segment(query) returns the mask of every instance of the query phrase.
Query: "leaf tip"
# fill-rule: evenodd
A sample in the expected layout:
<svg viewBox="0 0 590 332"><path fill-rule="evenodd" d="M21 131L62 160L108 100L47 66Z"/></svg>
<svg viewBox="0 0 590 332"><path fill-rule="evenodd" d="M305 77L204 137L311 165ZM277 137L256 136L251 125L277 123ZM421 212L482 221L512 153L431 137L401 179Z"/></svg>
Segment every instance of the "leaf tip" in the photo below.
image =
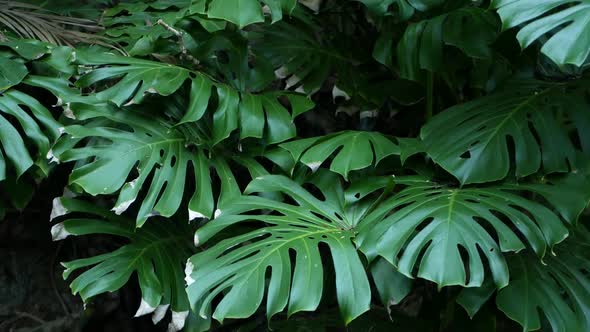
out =
<svg viewBox="0 0 590 332"><path fill-rule="evenodd" d="M161 321L165 316L166 312L168 309L170 305L171 304L160 304L155 310L153 313L152 318L152 323L155 325Z"/></svg>
<svg viewBox="0 0 590 332"><path fill-rule="evenodd" d="M156 309L156 307L152 307L146 300L142 298L141 301L140 305L137 311L134 316L134 317L138 317L149 314L155 311Z"/></svg>
<svg viewBox="0 0 590 332"><path fill-rule="evenodd" d="M174 332L182 330L184 328L185 322L188 316L189 312L188 310L186 311L178 312L172 311L172 320L168 326L168 332Z"/></svg>
<svg viewBox="0 0 590 332"><path fill-rule="evenodd" d="M68 236L72 234L66 230L64 224L62 223L58 223L51 228L51 232L52 238L53 241L57 241L62 240L68 237Z"/></svg>
<svg viewBox="0 0 590 332"><path fill-rule="evenodd" d="M194 220L197 219L206 219L207 217L203 214L197 211L192 211L194 210L189 209L188 214L189 212L189 222Z"/></svg>
<svg viewBox="0 0 590 332"><path fill-rule="evenodd" d="M54 219L67 214L69 212L65 207L63 204L62 199L61 197L57 197L53 199L52 206L52 210L50 216L50 221L53 221Z"/></svg>
<svg viewBox="0 0 590 332"><path fill-rule="evenodd" d="M194 270L194 266L190 260L189 258L185 267L185 281L187 284L187 286L189 286L195 282L191 275Z"/></svg>

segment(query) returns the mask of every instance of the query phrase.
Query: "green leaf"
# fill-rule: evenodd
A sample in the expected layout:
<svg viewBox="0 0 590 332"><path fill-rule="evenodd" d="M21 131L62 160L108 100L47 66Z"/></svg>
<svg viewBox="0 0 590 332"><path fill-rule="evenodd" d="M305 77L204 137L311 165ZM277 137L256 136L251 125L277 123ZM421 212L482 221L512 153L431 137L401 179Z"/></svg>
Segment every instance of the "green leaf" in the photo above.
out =
<svg viewBox="0 0 590 332"><path fill-rule="evenodd" d="M211 18L221 19L226 20L235 24L240 28L242 28L250 24L264 22L264 18L259 0L212 0L209 6L208 15Z"/></svg>
<svg viewBox="0 0 590 332"><path fill-rule="evenodd" d="M183 264L192 252L190 244L190 236L191 228L186 223L169 220L161 220L148 225L137 231L133 221L117 216L90 203L75 199L57 198L57 204L67 213L84 213L89 217L69 217L64 221L53 226L52 233L54 240L61 240L71 235L76 236L99 234L107 234L125 238L130 242L111 252L68 262L62 264L65 268L63 276L66 280L74 273L81 269L86 269L71 282L70 287L74 294L79 294L85 302L97 295L118 290L128 282L132 274L136 273L140 284L142 298L136 317L152 313L154 324L162 319L169 307L172 312L172 321L169 326L169 331L177 331L182 328L189 311L188 299L184 290L183 271Z"/></svg>
<svg viewBox="0 0 590 332"><path fill-rule="evenodd" d="M338 178L333 173L322 173L308 180L322 192L324 200L318 199L300 185L283 176L269 175L260 177L252 181L245 192L252 193L280 192L290 197L296 204L287 203L254 196L247 196L237 199L223 211L219 211L216 218L198 230L195 235L195 243L202 246L222 230L233 225L258 221L266 223L253 231L226 238L188 260L193 269L187 273L189 299L194 310L204 317L211 316L212 300L221 295L221 301L216 305L212 317L220 321L229 318L246 318L256 312L266 294L266 313L268 318L288 307L289 316L301 311L313 311L318 307L322 295L324 271L318 245L322 243L327 245L331 253L336 275L336 291L341 314L347 324L370 308L370 288L366 273L352 241L355 235L353 229L370 207L371 200L364 199L387 183L368 181L344 190ZM257 210L271 210L277 214L257 214ZM270 268L269 286L265 288L265 278ZM295 251L295 259L290 258L290 251Z"/></svg>
<svg viewBox="0 0 590 332"><path fill-rule="evenodd" d="M523 331L533 331L542 328L541 321L546 319L554 332L587 331L590 327L590 318L587 313L590 309L590 279L587 275L590 271L589 242L588 232L584 230L562 245L557 247L556 256L550 256L542 262L536 256L523 254L511 257L508 261L512 277L509 285L498 292L496 299L497 306L509 317L517 322L523 327Z"/></svg>
<svg viewBox="0 0 590 332"><path fill-rule="evenodd" d="M544 36L548 36L540 51L559 65L572 64L578 66L582 66L590 53L590 38L587 32L590 27L590 0L552 0L540 2L533 0L493 0L492 7L496 9L503 22L503 29L508 29L519 26L517 37L522 48L526 48L534 42Z"/></svg>
<svg viewBox="0 0 590 332"><path fill-rule="evenodd" d="M149 188L137 215L137 226L142 226L149 217L157 215L169 217L176 213L185 194L184 189L188 181L190 165L194 171L194 177L197 181L195 190L189 205L189 214L202 217L211 217L213 210L213 200L209 172L209 161L199 149L193 151L182 132L168 124L161 118L148 116L132 111L116 111L104 104L98 106L99 110L87 109L77 111L76 117L80 119L91 119L84 125L76 124L64 128L66 135L61 139L54 151L61 162L78 161L70 176L70 182L80 186L90 195L110 194L120 191L118 199L113 211L120 214L127 210L136 200L141 189ZM82 140L88 141L85 145L76 147L73 145ZM129 179L131 173L137 174L135 178Z"/></svg>
<svg viewBox="0 0 590 332"><path fill-rule="evenodd" d="M0 94L0 148L0 181L6 178L6 157L14 168L17 178L24 174L35 163L46 175L48 166L46 158L50 156L50 146L58 137L60 124L56 122L50 112L38 101L32 97L19 91L14 87ZM17 122L9 121L8 115ZM15 127L13 123L17 123L19 127Z"/></svg>
<svg viewBox="0 0 590 332"><path fill-rule="evenodd" d="M103 66L92 70L77 80L76 85L80 87L86 87L108 79L113 79L121 77L120 81L104 90L96 93L96 99L104 101L111 101L118 106L125 104L140 104L145 94L154 93L167 96L177 91L186 80L190 78L191 72L184 68L163 63L116 55L88 50L78 50L77 55L77 62L84 65ZM197 73L197 78L203 75Z"/></svg>
<svg viewBox="0 0 590 332"><path fill-rule="evenodd" d="M11 87L20 83L28 73L26 66L22 63L18 61L7 58L0 58L0 93L5 90Z"/></svg>
<svg viewBox="0 0 590 332"><path fill-rule="evenodd" d="M394 266L385 260L380 258L372 264L371 271L372 276L381 299L382 304L386 307L388 311L390 306L398 304L411 292L413 281L397 271Z"/></svg>
<svg viewBox="0 0 590 332"><path fill-rule="evenodd" d="M292 110L292 114L287 110L279 100L281 93L268 93L257 95L243 93L239 111L240 117L240 138L253 137L260 138L265 137L270 144L282 142L296 136L296 128L293 120L296 116L315 107L312 101L304 96L295 94L284 95L290 103ZM262 119L266 119L266 124Z"/></svg>
<svg viewBox="0 0 590 332"><path fill-rule="evenodd" d="M445 57L445 45L457 47L469 57L478 59L490 58L492 54L491 47L497 36L497 25L494 16L485 10L478 8L460 8L460 9L426 20L409 25L397 47L397 56L400 68L401 77L413 80L421 80L421 70L427 70L433 72L439 72L444 71ZM392 57L390 43L385 38L393 38L389 32L390 37L384 36L380 37L380 41L376 46L374 53L378 55L377 60L385 64L390 63Z"/></svg>
<svg viewBox="0 0 590 332"><path fill-rule="evenodd" d="M222 19L236 24L240 29L250 24L264 22L264 17L260 2L257 0L212 0L208 7L207 14L209 18ZM282 10L290 14L297 4L295 0L264 0L263 2L268 5L272 18L273 23L282 19Z"/></svg>
<svg viewBox="0 0 590 332"><path fill-rule="evenodd" d="M217 107L213 112L213 119L211 127L212 145L217 144L229 137L231 133L240 128L242 138L250 137L265 138L271 143L277 143L296 136L296 129L293 123L295 117L313 108L313 103L303 96L291 93L270 92L261 94L240 93L227 85L215 82L203 74L180 67L152 61L101 53L79 52L78 62L86 65L103 66L92 70L77 81L76 86L87 87L94 86L101 82L114 80L122 77L118 82L89 97L112 102L119 106L127 106L142 103L145 95L151 93L168 96L178 91L186 80L191 80L190 95L184 116L180 119L179 124L198 121L203 118L214 97L217 101ZM290 104L291 114L286 107L287 103L280 103L281 99L286 98ZM76 95L69 97L78 99ZM91 99L85 103L92 103Z"/></svg>
<svg viewBox="0 0 590 332"><path fill-rule="evenodd" d="M8 178L0 182L0 192L4 194L0 196L0 209L3 207L12 207L20 211L26 208L32 199L36 189L32 177L22 177L18 180L14 177L8 177ZM3 217L2 213L0 210L0 221Z"/></svg>
<svg viewBox="0 0 590 332"><path fill-rule="evenodd" d="M40 58L46 54L51 52L52 45L40 41L34 40L29 40L17 39L8 41L0 42L0 46L8 47L10 48L21 57L27 60L34 60Z"/></svg>
<svg viewBox="0 0 590 332"><path fill-rule="evenodd" d="M565 86L546 83L519 81L512 88L453 107L437 115L421 129L421 136L427 153L434 161L457 178L463 184L489 182L505 178L509 174L512 159L514 159L516 177L524 177L535 173L542 168L545 173L569 171L569 165L576 166L576 147L569 135L570 130L566 126L563 119L576 119L573 123L578 135L582 141L582 146L588 146L582 126L590 120L586 102L574 94L565 92ZM511 156L509 147L511 141L514 145L514 152Z"/></svg>
<svg viewBox="0 0 590 332"><path fill-rule="evenodd" d="M320 29L312 23L295 21L288 23L283 21L271 26L264 27L256 34L252 34L251 38L254 51L262 56L270 62L275 70L275 76L280 79L286 79L285 89L297 88L295 91L310 94L317 92L333 70L340 70L352 65L354 59L346 53L335 47L333 41L322 40L314 30Z"/></svg>
<svg viewBox="0 0 590 332"><path fill-rule="evenodd" d="M456 301L464 308L472 319L480 310L490 298L493 294L496 289L495 285L488 279L486 279L481 287L464 288L459 294Z"/></svg>
<svg viewBox="0 0 590 332"><path fill-rule="evenodd" d="M454 285L469 287L480 287L486 276L486 264L491 273L490 277L498 288L506 286L509 280L508 268L502 252L518 252L528 247L532 248L540 257L544 257L546 250L568 237L567 225L575 222L571 215L577 216L588 202L590 196L584 188L589 180L582 175L572 174L554 180L550 183L529 185L500 184L477 188L453 188L435 183L423 177L396 178L396 183L406 186L403 190L385 201L362 222L356 241L360 248L370 259L381 256L388 260L403 274L409 277L418 277L433 281L440 287ZM544 198L549 204L545 205L520 195L525 192L531 192ZM562 211L565 200L582 209L574 213ZM545 193L562 187L564 199L556 200L554 196Z"/></svg>
<svg viewBox="0 0 590 332"><path fill-rule="evenodd" d="M400 152L399 146L389 138L377 132L353 131L345 131L322 137L316 137L307 139L303 139L281 144L280 147L290 152L295 160L303 163L309 167L312 171L316 171L329 157L335 154L334 158L331 162L330 170L340 174L347 179L350 171L363 169L377 164L388 156L399 154Z"/></svg>
<svg viewBox="0 0 590 332"><path fill-rule="evenodd" d="M442 0L356 0L366 5L370 12L378 16L391 15L389 8L395 4L400 17L402 20L406 20L413 15L415 10L424 11L434 8L444 3Z"/></svg>

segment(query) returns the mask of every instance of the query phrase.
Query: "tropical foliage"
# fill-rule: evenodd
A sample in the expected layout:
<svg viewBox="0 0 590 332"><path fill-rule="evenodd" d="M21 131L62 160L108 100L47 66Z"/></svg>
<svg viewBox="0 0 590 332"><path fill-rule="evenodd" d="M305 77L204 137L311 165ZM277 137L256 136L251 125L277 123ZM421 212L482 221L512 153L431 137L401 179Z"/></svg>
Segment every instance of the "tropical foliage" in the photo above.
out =
<svg viewBox="0 0 590 332"><path fill-rule="evenodd" d="M426 313L424 303L436 295L445 299L433 309L444 311L434 330L458 329L458 323L475 329L485 318L492 322L512 321L526 331L540 330L573 332L590 330L590 235L586 223L590 191L590 102L588 76L590 3L586 0L495 0L491 1L435 0L216 0L154 1L45 2L43 6L0 0L0 219L27 207L39 182L60 172L69 174L63 197L55 197L50 217L54 241L81 236L112 236L125 241L118 249L62 263L72 291L86 302L137 281L142 294L136 316L151 314L155 325L170 313L168 330L205 331L230 321L264 317L270 325L298 319L305 312L340 312L335 326L354 326L380 307L396 322ZM463 321L447 315L457 303L471 319ZM419 307L409 315L403 304Z"/></svg>

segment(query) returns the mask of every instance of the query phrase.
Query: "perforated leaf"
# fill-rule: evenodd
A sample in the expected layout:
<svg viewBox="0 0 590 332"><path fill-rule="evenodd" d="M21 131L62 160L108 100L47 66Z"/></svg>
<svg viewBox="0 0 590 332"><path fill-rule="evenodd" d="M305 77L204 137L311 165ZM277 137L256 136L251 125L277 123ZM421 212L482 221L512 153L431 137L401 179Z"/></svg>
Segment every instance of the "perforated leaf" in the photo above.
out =
<svg viewBox="0 0 590 332"><path fill-rule="evenodd" d="M167 331L178 331L184 326L189 310L188 299L184 290L183 265L186 259L191 253L190 237L191 229L186 223L169 220L160 220L145 226L139 230L135 230L135 223L130 220L117 216L90 203L79 200L57 197L53 207L61 209L59 215L67 215L66 220L53 226L52 231L55 240L61 240L69 236L77 236L99 234L115 235L126 239L130 242L113 251L95 256L62 263L65 268L64 279L68 279L74 273L80 270L85 270L71 281L70 287L74 294L79 294L85 302L102 293L116 291L128 283L132 275L136 273L141 290L141 303L136 313L136 317L153 313L152 320L156 323L163 318L169 308L172 313L172 320ZM85 217L76 217L68 215L74 213Z"/></svg>
<svg viewBox="0 0 590 332"><path fill-rule="evenodd" d="M50 112L37 100L14 87L0 94L0 182L7 177L7 167L11 167L18 178L35 164L43 171L47 173L47 155L53 142L58 138L61 125L55 121ZM16 119L16 128L6 115L10 116L10 119Z"/></svg>
<svg viewBox="0 0 590 332"><path fill-rule="evenodd" d="M400 272L409 277L419 277L436 282L439 286L458 285L473 287L481 286L486 276L486 267L491 271L490 279L500 288L508 284L510 274L502 252L518 252L527 247L532 248L540 257L544 256L547 249L564 240L568 235L567 225L573 223L589 201L590 196L585 187L589 184L586 177L574 174L565 176L548 183L524 184L500 184L477 188L453 188L432 182L423 177L397 178L396 183L406 186L403 190L385 201L362 222L356 242L369 258L381 256L397 267ZM520 194L530 192L542 197L549 203L545 205ZM561 188L559 193L550 194L554 188Z"/></svg>
<svg viewBox="0 0 590 332"><path fill-rule="evenodd" d="M340 174L347 179L350 171L363 169L377 164L382 160L389 156L399 154L400 152L399 146L389 138L377 132L353 131L345 131L322 137L316 137L307 139L303 139L281 144L282 148L290 152L294 159L303 163L308 166L311 170L315 171L330 157L334 154L334 159L330 161L331 165L330 170Z"/></svg>
<svg viewBox="0 0 590 332"><path fill-rule="evenodd" d="M186 68L158 62L101 53L82 52L78 57L78 62L85 65L99 66L80 78L76 83L79 87L87 87L113 80L120 79L117 83L113 84L92 96L99 100L110 101L119 106L126 106L142 103L146 94L151 93L168 96L178 91L186 80L190 81L190 94L184 115L178 123L196 122L204 117L211 103L216 99L216 108L212 113L211 136L214 145L229 137L231 133L240 128L242 138L251 137L265 138L271 143L281 142L296 135L293 118L313 108L313 103L304 96L291 93L277 93L271 92L259 94L241 93L227 85L216 82L204 74L190 71Z"/></svg>
<svg viewBox="0 0 590 332"><path fill-rule="evenodd" d="M590 114L585 101L574 94L565 91L565 87L558 85L526 81L519 81L506 90L453 107L437 115L421 129L421 135L426 151L433 160L465 184L472 183L481 183L505 178L514 165L516 177L523 177L534 173L542 169L545 173L569 171L569 165L576 167L576 142L570 138L570 131L579 138L582 147L590 146L584 129L590 121ZM572 129L565 123L568 119L573 120ZM512 143L514 147L514 153L509 147Z"/></svg>
<svg viewBox="0 0 590 332"><path fill-rule="evenodd" d="M332 72L342 70L347 66L351 66L354 61L350 54L351 49L341 50L334 45L334 41L322 40L320 35L315 32L319 28L312 22L304 21L300 22L280 22L271 26L264 27L251 37L254 50L270 62L275 70L275 76L280 79L285 79L285 89L295 88L295 91L311 94L316 93Z"/></svg>
<svg viewBox="0 0 590 332"><path fill-rule="evenodd" d="M184 189L191 177L188 173L192 170L196 184L196 188L189 203L189 211L191 215L202 217L211 217L214 206L209 171L210 163L201 150L191 148L187 139L179 130L166 123L163 118L151 117L132 111L117 111L103 104L98 111L93 109L83 109L76 112L78 118L92 119L84 125L76 124L64 128L66 134L53 151L61 162L80 161L70 175L70 182L78 185L91 195L113 194L120 191L116 205L113 209L117 214L121 214L135 202L141 189L148 188L147 196L143 200L137 216L137 225L141 226L151 216L158 215L169 217L176 213L185 194ZM79 147L74 145L82 140L87 142Z"/></svg>
<svg viewBox="0 0 590 332"><path fill-rule="evenodd" d="M547 0L543 1L529 0L494 0L491 5L496 9L502 20L504 29L519 27L517 37L523 49L527 47L544 36L549 36L543 44L541 51L559 65L570 64L581 66L586 60L590 52L590 38L588 34L590 27L590 0Z"/></svg>
<svg viewBox="0 0 590 332"><path fill-rule="evenodd" d="M421 80L421 70L427 70L433 72L440 72L444 70L446 52L445 47L453 46L461 50L467 56L478 59L490 58L492 54L491 45L496 39L498 31L495 17L488 12L478 8L461 8L454 11L437 16L433 18L410 24L406 30L397 47L397 56L401 77L413 80ZM392 35L390 31L384 31L374 51L377 60L387 65L392 62Z"/></svg>
<svg viewBox="0 0 590 332"><path fill-rule="evenodd" d="M341 313L346 323L368 310L370 301L370 289L366 273L352 241L355 235L353 229L372 204L364 198L387 184L386 182L369 182L344 190L336 176L330 173L324 173L309 180L322 192L324 199L320 200L296 183L283 176L270 175L257 178L248 187L246 192L279 192L292 198L297 204L293 204L252 196L243 197L237 200L210 222L196 232L195 243L202 245L222 230L233 225L258 221L266 223L253 231L225 239L190 259L189 263L194 269L186 275L189 281L188 292L192 307L204 317L211 316L220 321L229 318L244 318L253 314L258 308L266 294L266 313L269 318L287 308L290 315L300 311L313 311L318 307L322 294L324 269L319 250L320 243L327 245L331 253L336 275L336 292ZM267 271L271 271L268 286L264 287ZM213 308L213 299L221 295L221 301ZM268 210L276 212L269 214L259 214L256 210ZM290 259L290 250L295 251L295 259Z"/></svg>
<svg viewBox="0 0 590 332"><path fill-rule="evenodd" d="M499 309L522 326L524 331L531 331L538 330L543 326L541 322L546 319L554 332L561 331L567 332L584 331L590 329L590 279L588 275L590 268L589 249L587 232L583 231L586 235L579 234L563 245L558 246L555 257L549 257L542 262L532 255L523 254L509 258L509 266L512 277L509 285L497 293L496 302Z"/></svg>

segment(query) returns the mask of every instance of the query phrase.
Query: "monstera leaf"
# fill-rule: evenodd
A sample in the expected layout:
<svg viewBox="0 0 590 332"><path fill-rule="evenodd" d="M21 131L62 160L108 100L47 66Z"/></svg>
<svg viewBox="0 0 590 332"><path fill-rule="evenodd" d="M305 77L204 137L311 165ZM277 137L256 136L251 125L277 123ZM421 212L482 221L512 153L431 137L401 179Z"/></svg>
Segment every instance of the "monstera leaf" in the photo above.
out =
<svg viewBox="0 0 590 332"><path fill-rule="evenodd" d="M546 35L551 34L540 50L556 63L561 65L566 64L572 64L578 66L582 66L590 53L590 41L587 32L590 27L590 0L552 0L539 2L534 0L494 0L491 5L496 9L502 20L504 30L519 26L520 31L516 35L523 49L530 46L533 42Z"/></svg>
<svg viewBox="0 0 590 332"><path fill-rule="evenodd" d="M78 63L95 66L108 65L92 70L77 81L77 86L88 87L102 81L116 79L123 76L117 83L99 92L93 97L99 100L114 102L118 106L126 106L141 103L146 93L152 93L167 96L179 90L185 81L190 80L190 96L186 111L179 123L184 123L198 121L204 116L213 96L217 97L217 107L213 114L212 135L214 145L230 136L233 131L240 127L242 132L242 137L264 137L272 144L294 137L296 132L293 122L295 117L313 108L313 103L303 95L271 92L260 94L240 93L226 85L215 82L205 75L193 72L181 67L145 60L85 51L78 54ZM266 122L259 120L264 113L266 117Z"/></svg>
<svg viewBox="0 0 590 332"><path fill-rule="evenodd" d="M542 319L541 314L546 318L553 331L587 331L590 327L590 318L587 314L590 310L590 276L589 238L585 230L585 236L578 236L569 240L563 245L558 246L555 256L547 257L545 261L540 261L531 255L520 255L511 257L508 262L512 277L509 285L497 293L496 301L499 309L522 326L524 331L538 330L542 327L541 323Z"/></svg>
<svg viewBox="0 0 590 332"><path fill-rule="evenodd" d="M583 99L565 91L563 86L544 83L522 81L501 92L453 107L437 115L421 129L421 136L428 155L437 163L463 183L480 183L502 179L508 175L513 157L516 176L522 177L535 173L542 168L546 173L569 171L569 165L576 166L576 149L575 140L570 139L569 132L575 131L583 148L590 147L590 141L585 133L587 125L590 121L590 115L587 111L587 105ZM565 122L573 119L574 130L570 130ZM515 148L512 156L510 146L511 142ZM440 140L443 134L450 139Z"/></svg>
<svg viewBox="0 0 590 332"><path fill-rule="evenodd" d="M401 77L413 80L419 80L421 76L420 70L427 70L433 72L442 71L445 57L445 46L453 46L459 49L466 55L472 58L481 59L490 58L492 54L491 45L496 39L498 31L495 17L487 11L477 8L463 8L426 20L411 24L406 30L397 47L397 58L399 63ZM391 63L393 41L390 41L392 34L386 31L379 39L375 47L374 54L377 60L385 64Z"/></svg>
<svg viewBox="0 0 590 332"><path fill-rule="evenodd" d="M20 91L24 86L23 81L30 74L24 62L33 58L40 58L50 51L50 47L40 42L15 41L0 43L0 48L10 50L0 58L0 181L5 180L10 173L14 173L16 178L20 177L35 164L46 174L48 167L46 160L46 156L51 146L59 135L60 124L55 121L51 113L36 99Z"/></svg>
<svg viewBox="0 0 590 332"><path fill-rule="evenodd" d="M391 15L389 9L392 5L396 5L399 15L402 19L406 19L412 16L416 10L421 11L425 11L437 7L445 2L441 0L355 0L365 4L370 12L380 16L387 15Z"/></svg>
<svg viewBox="0 0 590 332"><path fill-rule="evenodd" d="M177 212L186 195L193 195L188 204L188 220L199 218L212 218L215 208L219 209L225 204L230 204L232 198L241 193L227 162L231 160L244 166L253 177L267 174L266 170L250 156L236 154L231 158L225 159L221 156L210 159L205 156L205 148L196 146L201 143L199 136L190 131L191 127L175 126L168 123L165 118L141 113L146 109L118 111L105 104L90 105L76 104L74 113L77 119L86 121L84 125L76 124L63 128L65 134L52 149L57 161L64 162L77 161L70 177L70 183L78 186L86 192L94 196L118 193L118 198L113 210L116 214L122 214L138 200L139 209L136 219L137 226L141 227L148 218L156 216L170 217ZM215 205L210 172L210 168L214 169L222 184L216 207ZM139 199L141 190L147 190L145 197ZM207 149L207 154L216 152Z"/></svg>
<svg viewBox="0 0 590 332"><path fill-rule="evenodd" d="M310 94L317 92L332 71L342 69L352 65L354 60L350 54L344 54L340 49L336 48L333 42L321 40L315 32L319 28L308 20L294 21L289 22L283 21L273 25L264 27L251 36L254 51L270 61L275 69L275 76L280 79L286 79L285 89L294 88L298 91Z"/></svg>
<svg viewBox="0 0 590 332"><path fill-rule="evenodd" d="M177 91L190 76L191 72L187 69L169 64L129 57L120 56L89 50L77 51L77 63L88 66L103 66L103 67L91 70L77 80L76 85L80 87L87 87L98 82L121 77L120 81L104 90L97 93L95 98L105 101L111 101L118 106L125 104L139 104L147 93L154 93L167 96ZM209 79L200 74L195 74L198 80Z"/></svg>
<svg viewBox="0 0 590 332"><path fill-rule="evenodd" d="M160 118L149 117L130 110L124 112L115 110L103 104L98 111L92 108L80 110L75 115L80 119L91 119L84 125L73 125L64 128L66 134L52 151L61 162L78 161L70 177L70 182L78 185L91 195L111 194L121 190L114 211L118 214L122 213L135 202L141 189L145 187L150 189L142 202L137 217L137 225L141 226L151 216L158 215L169 217L176 213L182 201L189 171L192 167L197 187L189 204L190 217L211 217L214 206L209 172L210 162L199 149L192 150L191 143L178 128L173 127ZM85 139L87 143L81 146L76 144ZM136 174L133 179L129 179L131 172Z"/></svg>
<svg viewBox="0 0 590 332"><path fill-rule="evenodd" d="M590 199L588 192L584 187L588 185L588 179L581 175L572 174L544 184L501 184L477 188L451 188L434 183L423 177L396 178L396 183L406 186L403 190L385 201L361 223L356 241L362 251L370 258L381 256L397 267L400 272L409 277L419 277L436 282L439 286L460 285L468 287L480 287L485 278L486 261L493 281L498 288L506 286L509 280L509 271L502 252L518 252L529 246L542 258L547 250L568 237L567 225L573 223ZM546 205L519 195L525 192L530 192L543 198L550 204ZM562 188L563 192L551 194L555 187Z"/></svg>
<svg viewBox="0 0 590 332"><path fill-rule="evenodd" d="M323 137L318 137L303 139L281 144L282 148L290 152L294 160L302 162L309 167L312 171L316 171L329 157L335 154L334 158L331 162L330 170L340 174L347 179L350 171L363 169L378 163L389 156L399 154L400 152L399 146L389 138L377 132L355 131L346 131Z"/></svg>
<svg viewBox="0 0 590 332"><path fill-rule="evenodd" d="M61 125L55 121L50 112L37 100L14 87L0 94L0 181L6 179L7 173L7 163L13 167L17 177L19 177L35 164L46 174L48 165L46 159L52 143L58 138ZM22 131L16 128L13 122L9 121L6 115L15 119Z"/></svg>
<svg viewBox="0 0 590 332"><path fill-rule="evenodd" d="M509 285L498 292L496 299L497 306L510 318L516 321L523 327L523 331L534 331L548 326L554 331L586 331L590 326L590 320L587 313L590 309L590 279L587 274L590 270L590 260L588 256L588 231L581 227L575 230L574 236L556 247L555 256L548 256L542 261L530 253L523 253L511 256L507 259L511 275L511 280ZM472 315L478 312L482 305L492 296L494 289L485 284L483 288L472 288L464 289L459 297L461 303ZM548 325L542 324L547 321Z"/></svg>
<svg viewBox="0 0 590 332"><path fill-rule="evenodd" d="M157 323L164 317L169 307L172 312L172 320L167 331L177 331L183 328L189 312L188 299L184 290L183 271L183 264L192 251L190 240L191 227L182 222L177 222L167 219L152 223L139 230L135 230L135 223L130 220L117 216L90 203L79 200L61 197L55 199L52 218L60 217L66 214L84 214L84 217L67 216L67 220L53 225L52 232L54 240L61 240L69 236L78 236L96 234L106 234L125 238L130 242L111 252L61 264L66 268L63 275L66 280L74 273L84 269L70 284L72 292L81 296L85 302L97 295L118 290L128 282L132 274L137 274L142 296L141 302L135 317L153 313L152 322Z"/></svg>
<svg viewBox="0 0 590 332"><path fill-rule="evenodd" d="M259 0L211 0L207 8L207 14L209 18L222 19L233 23L242 28L250 24L264 22L263 8L262 8ZM297 5L297 0L263 0L262 2L267 6L271 14L272 23L282 19L282 13L291 14ZM205 1L201 0L202 5L204 8Z"/></svg>
<svg viewBox="0 0 590 332"><path fill-rule="evenodd" d="M282 176L270 175L257 178L250 183L245 192L280 192L290 197L296 205L254 196L246 196L236 200L224 211L220 211L217 217L195 232L195 243L202 246L222 230L232 225L261 221L266 224L250 232L225 239L189 259L187 271L188 293L192 308L203 317L210 317L214 298L222 297L213 312L212 317L220 321L229 318L245 318L253 314L261 304L266 293L266 312L268 319L288 307L289 315L302 311L313 311L318 307L322 294L324 269L319 250L319 244L326 244L330 250L336 275L336 289L339 306L343 317L347 323L369 309L371 293L366 273L352 240L355 235L354 228L371 206L372 201L364 199L388 183L381 181L368 181L344 190L336 174L320 171L321 175L308 180L320 190L324 198L320 200L292 180ZM258 214L257 210L269 210L277 213ZM295 257L291 258L290 251L295 252ZM271 276L266 281L269 268Z"/></svg>

